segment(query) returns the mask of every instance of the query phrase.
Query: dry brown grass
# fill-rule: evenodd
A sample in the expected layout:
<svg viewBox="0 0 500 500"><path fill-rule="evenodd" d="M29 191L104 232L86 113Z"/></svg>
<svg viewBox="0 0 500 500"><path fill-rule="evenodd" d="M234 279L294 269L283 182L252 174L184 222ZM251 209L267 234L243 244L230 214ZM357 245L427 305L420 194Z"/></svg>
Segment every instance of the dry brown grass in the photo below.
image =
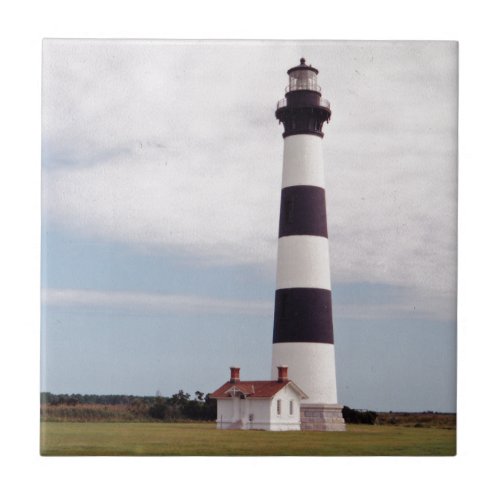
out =
<svg viewBox="0 0 500 500"><path fill-rule="evenodd" d="M153 420L145 413L136 411L128 405L79 404L75 405L53 405L43 404L41 407L41 420L48 422L150 422Z"/></svg>
<svg viewBox="0 0 500 500"><path fill-rule="evenodd" d="M392 412L386 413L380 412L378 414L376 423L380 425L393 425L409 427L430 427L448 429L456 429L456 414L448 413L439 413L427 412L419 413L397 412Z"/></svg>

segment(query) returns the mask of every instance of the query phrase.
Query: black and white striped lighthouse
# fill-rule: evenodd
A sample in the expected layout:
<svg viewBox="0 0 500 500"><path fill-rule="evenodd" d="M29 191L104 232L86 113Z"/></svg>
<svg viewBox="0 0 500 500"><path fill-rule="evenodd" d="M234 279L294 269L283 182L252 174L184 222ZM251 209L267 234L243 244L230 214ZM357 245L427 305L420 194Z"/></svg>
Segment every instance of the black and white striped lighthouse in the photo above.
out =
<svg viewBox="0 0 500 500"><path fill-rule="evenodd" d="M289 366L289 376L308 396L301 406L301 429L306 430L345 430L342 409L337 400L328 235L325 196L325 186L322 149L323 125L331 116L330 103L322 97L321 90L317 83L318 70L301 59L300 64L288 70L289 82L284 99L277 103L276 117L284 126L284 151L279 231L273 341L272 367L284 365Z"/></svg>

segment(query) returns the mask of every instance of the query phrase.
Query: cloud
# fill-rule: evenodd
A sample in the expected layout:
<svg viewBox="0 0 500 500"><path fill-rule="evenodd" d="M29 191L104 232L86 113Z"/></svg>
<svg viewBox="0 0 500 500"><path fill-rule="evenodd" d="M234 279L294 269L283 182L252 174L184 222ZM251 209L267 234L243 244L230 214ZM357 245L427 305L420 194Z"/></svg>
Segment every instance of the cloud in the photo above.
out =
<svg viewBox="0 0 500 500"><path fill-rule="evenodd" d="M141 313L147 312L166 313L207 314L271 315L273 310L272 304L264 301L230 300L188 295L139 293L137 292L75 289L42 289L42 304L46 306L80 308L89 308L101 310L123 311Z"/></svg>
<svg viewBox="0 0 500 500"><path fill-rule="evenodd" d="M42 305L49 307L107 311L116 311L139 314L149 313L208 314L264 316L273 316L274 305L271 301L224 299L204 296L105 290L73 289L61 289L47 288L42 290ZM358 298L342 303L334 303L334 319L363 319L406 318L410 315L416 318L428 318L441 319L446 318L455 311L455 302L444 296L439 297L437 307L434 299L424 295L416 294L410 290L400 289L396 295L384 292L375 303Z"/></svg>
<svg viewBox="0 0 500 500"><path fill-rule="evenodd" d="M390 318L395 319L426 319L455 321L456 317L456 302L454 294L435 292L431 294L427 291L420 289L399 289L397 296L389 294L376 303L365 302L361 300L353 300L348 303L335 304L334 296L334 319L377 320Z"/></svg>
<svg viewBox="0 0 500 500"><path fill-rule="evenodd" d="M88 41L48 41L44 47L43 100L43 132L44 156L43 197L45 221L78 233L126 243L141 251L160 252L166 250L191 255L207 265L251 263L273 269L276 256L282 149L281 132L273 116L275 101L282 97L286 79L285 71L303 55L320 69L319 80L325 96L333 102L333 113L324 141L332 273L334 280L376 282L405 286L434 297L453 297L456 284L456 45L452 43L267 43L191 43Z"/></svg>

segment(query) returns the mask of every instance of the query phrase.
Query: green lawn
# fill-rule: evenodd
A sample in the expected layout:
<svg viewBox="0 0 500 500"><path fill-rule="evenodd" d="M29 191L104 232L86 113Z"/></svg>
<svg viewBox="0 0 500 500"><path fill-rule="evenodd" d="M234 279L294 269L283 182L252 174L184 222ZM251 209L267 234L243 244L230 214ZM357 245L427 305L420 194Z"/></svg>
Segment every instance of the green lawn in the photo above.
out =
<svg viewBox="0 0 500 500"><path fill-rule="evenodd" d="M227 455L274 456L285 455L308 456L359 456L366 455L379 456L383 455L416 456L434 455L447 456L456 455L455 429L421 428L390 426L348 425L348 432L277 432L255 431L216 431L215 424L205 423L67 423L45 422L41 425L41 454L49 456L72 455L185 455L190 456Z"/></svg>

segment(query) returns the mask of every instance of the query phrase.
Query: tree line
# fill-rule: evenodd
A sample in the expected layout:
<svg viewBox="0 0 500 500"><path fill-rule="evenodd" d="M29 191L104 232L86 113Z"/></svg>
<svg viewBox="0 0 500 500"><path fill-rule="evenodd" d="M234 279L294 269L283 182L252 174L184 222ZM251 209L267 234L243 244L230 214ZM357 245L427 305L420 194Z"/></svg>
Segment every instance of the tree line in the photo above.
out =
<svg viewBox="0 0 500 500"><path fill-rule="evenodd" d="M46 409L45 414L50 413L51 407L54 411L59 407L72 407L77 411L79 407L91 405L99 405L107 407L125 407L128 412L138 419L142 418L168 421L189 420L216 420L216 401L200 391L196 391L194 398L188 393L181 390L167 398L158 393L154 396L75 394L54 394L47 392L41 392L41 406Z"/></svg>

